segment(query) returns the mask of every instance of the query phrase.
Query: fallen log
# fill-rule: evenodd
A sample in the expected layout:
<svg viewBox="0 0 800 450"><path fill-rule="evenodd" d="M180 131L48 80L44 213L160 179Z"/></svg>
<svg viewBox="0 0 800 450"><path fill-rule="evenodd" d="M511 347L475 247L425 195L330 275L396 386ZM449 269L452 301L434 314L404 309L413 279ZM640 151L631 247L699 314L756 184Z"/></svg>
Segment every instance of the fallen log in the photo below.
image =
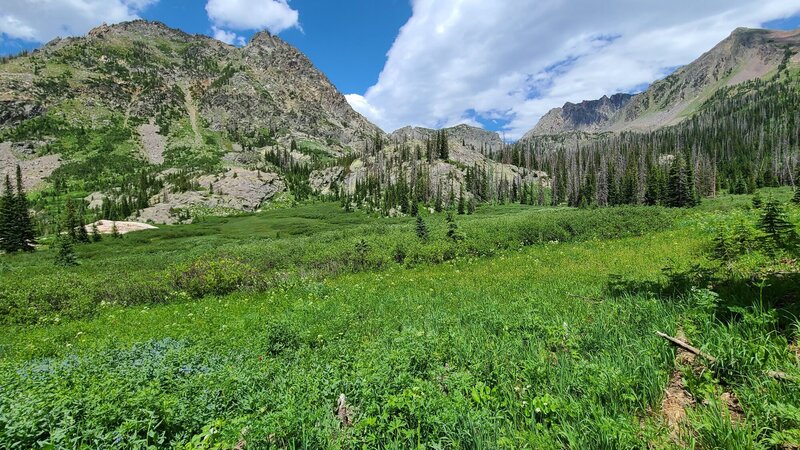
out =
<svg viewBox="0 0 800 450"><path fill-rule="evenodd" d="M690 345L690 344L661 332L657 331L656 330L656 334L682 349L698 356L700 356L713 363L716 362L716 358L704 352L697 348Z"/></svg>

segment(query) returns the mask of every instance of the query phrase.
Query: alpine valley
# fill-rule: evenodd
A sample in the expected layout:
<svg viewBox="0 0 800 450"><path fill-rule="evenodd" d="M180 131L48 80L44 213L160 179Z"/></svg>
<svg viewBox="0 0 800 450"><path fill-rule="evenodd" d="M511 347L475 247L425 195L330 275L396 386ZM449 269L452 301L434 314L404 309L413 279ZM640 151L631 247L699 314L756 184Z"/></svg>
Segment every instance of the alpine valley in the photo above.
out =
<svg viewBox="0 0 800 450"><path fill-rule="evenodd" d="M739 28L707 53L639 92L621 92L552 109L517 142L466 124L437 130L412 126L384 131L359 114L307 56L266 30L238 46L138 19L94 28L86 36L62 38L0 61L0 448L14 449L428 449L800 449L800 32ZM19 2L14 8L105 2ZM254 2L292 10L286 0ZM1 34L14 18L1 11ZM160 7L198 3L161 1ZM208 1L220 7L248 3ZM126 6L158 2L125 0Z"/></svg>

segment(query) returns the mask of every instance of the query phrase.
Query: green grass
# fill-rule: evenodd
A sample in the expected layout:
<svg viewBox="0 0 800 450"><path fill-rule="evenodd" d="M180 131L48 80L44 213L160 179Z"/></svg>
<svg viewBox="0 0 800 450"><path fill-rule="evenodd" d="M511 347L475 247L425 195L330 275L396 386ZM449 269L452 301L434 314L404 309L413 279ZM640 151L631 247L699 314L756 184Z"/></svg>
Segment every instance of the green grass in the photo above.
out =
<svg viewBox="0 0 800 450"><path fill-rule="evenodd" d="M119 240L106 239L101 243L79 246L77 250L80 266L76 268L56 268L52 263L56 254L52 249L1 258L10 269L0 275L0 323L47 323L90 315L103 303L124 305L155 304L181 300L187 295L198 298L206 294L221 294L241 290L263 290L286 279L298 276L316 278L363 270L381 270L398 265L434 264L465 256L489 256L500 250L554 241L579 241L641 234L668 227L676 212L659 208L617 208L595 211L563 210L509 207L505 214L491 212L459 217L458 222L467 239L461 242L448 240L443 215L426 215L433 239L425 244L415 236L413 218L386 219L358 213L347 214L334 204L317 204L294 209L282 209L249 216L207 219L201 223L187 226L166 226L159 230L136 233ZM363 257L356 254L355 245L363 239L370 249Z"/></svg>
<svg viewBox="0 0 800 450"><path fill-rule="evenodd" d="M788 347L800 329L781 309L754 296L745 308L732 308L732 295L744 296L752 290L718 289L722 294L696 288L671 297L652 287L673 281L661 270L669 265L675 274L703 263L717 225L733 215L753 216L745 197L725 197L688 212L646 208L616 208L591 211L540 209L511 206L484 207L476 215L456 217L466 242L448 243L442 216L425 216L434 240L425 245L417 241L411 218L378 218L321 204L148 231L78 248L82 266L62 273L51 267L49 251L0 259L11 271L1 275L3 283L31 280L27 293L35 296L48 276L82 281L81 289L121 288L115 277L130 281L156 275L212 273L220 286L233 274L269 273L270 285L234 286L229 295L177 296L166 303L97 304L72 319L57 310L38 325L0 325L0 448L232 448L244 440L247 448L614 448L772 448L798 437L800 392L796 384L766 377L765 369L800 375L797 358ZM679 441L672 437L659 411L665 387L674 368L674 350L654 332L676 333L679 329L718 361L683 373L689 390L701 403L690 410ZM717 400L722 391L734 392L745 411L743 422L732 421ZM353 424L344 428L335 416L338 395L345 394ZM365 262L354 257L354 245L362 238L369 244ZM609 283L621 276L633 290L615 294ZM406 247L402 265L394 260L398 243Z"/></svg>

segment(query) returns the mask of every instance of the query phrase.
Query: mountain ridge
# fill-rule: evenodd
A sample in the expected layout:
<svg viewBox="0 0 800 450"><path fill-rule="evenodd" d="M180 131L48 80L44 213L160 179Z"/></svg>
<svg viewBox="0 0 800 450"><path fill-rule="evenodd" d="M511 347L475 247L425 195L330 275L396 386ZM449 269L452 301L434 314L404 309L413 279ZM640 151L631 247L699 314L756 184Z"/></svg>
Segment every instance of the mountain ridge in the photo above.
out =
<svg viewBox="0 0 800 450"><path fill-rule="evenodd" d="M740 27L736 29L725 39L692 62L679 68L663 79L655 81L644 91L631 97L628 101L609 116L600 111L590 110L588 115L594 113L597 119L586 123L581 123L564 111L564 107L553 109L543 116L533 129L526 133L521 140L528 140L537 136L575 131L598 132L649 131L678 123L688 117L706 100L721 87L736 85L746 81L767 76L783 65L800 63L798 52L800 48L800 29L789 31L758 29ZM602 99L582 102L577 105L597 103L603 104Z"/></svg>

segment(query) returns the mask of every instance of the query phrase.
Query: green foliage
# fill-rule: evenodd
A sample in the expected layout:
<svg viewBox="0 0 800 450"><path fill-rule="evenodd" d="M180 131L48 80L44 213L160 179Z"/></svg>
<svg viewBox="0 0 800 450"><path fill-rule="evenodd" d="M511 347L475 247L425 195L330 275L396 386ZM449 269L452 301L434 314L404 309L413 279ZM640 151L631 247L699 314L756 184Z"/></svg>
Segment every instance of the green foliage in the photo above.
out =
<svg viewBox="0 0 800 450"><path fill-rule="evenodd" d="M396 265L395 248L402 243L404 252L403 265L439 264L456 259L489 256L501 251L557 241L583 241L638 235L669 227L673 219L672 212L659 208L613 208L599 211L547 210L513 207L486 208L471 216L462 216L457 226L464 238L459 243L447 237L448 226L443 215L429 215L423 222L428 233L428 242L417 237L415 220L407 217L390 219L343 212L336 204L321 204L232 218L207 218L195 224L183 226L165 226L160 229L127 234L124 239L110 239L74 247L81 262L78 275L83 291L76 302L142 305L231 292L267 289L283 278L299 273L314 277L336 276L354 270L386 270ZM45 250L14 262L25 266L0 276L0 304L7 303L10 312L6 317L0 312L0 322L37 321L36 316L19 313L21 306L53 275L54 250ZM354 250L360 238L369 243L369 252L362 260ZM47 305L43 320L58 312ZM60 303L59 308L70 311L70 305Z"/></svg>
<svg viewBox="0 0 800 450"><path fill-rule="evenodd" d="M258 287L261 282L260 278L255 270L245 263L235 259L224 258L216 260L199 260L175 269L172 275L172 283L175 288L185 292L193 298L200 298L210 295L224 295L235 291Z"/></svg>
<svg viewBox="0 0 800 450"><path fill-rule="evenodd" d="M73 246L73 239L68 235L60 235L56 241L56 253L54 261L55 265L66 267L76 266L78 264L76 255Z"/></svg>
<svg viewBox="0 0 800 450"><path fill-rule="evenodd" d="M0 274L0 315L6 323L39 323L35 327L4 325L9 332L0 334L0 447L56 446L212 448L254 447L309 448L505 447L510 448L632 448L669 446L670 433L657 414L674 362L674 351L653 332L683 328L691 341L718 359L703 371L684 370L685 385L699 402L688 411L683 439L711 448L747 448L788 443L800 425L796 412L800 399L791 385L764 378L768 369L796 373L796 362L786 343L796 338L796 320L761 306L739 307L731 296L752 301L759 289L729 287L731 270L694 286L715 286L667 295L647 287L663 278L662 266L691 267L706 244L703 230L718 230L719 224L748 243L758 234L749 198L741 197L732 210L711 208L728 202L715 199L692 211L644 207L561 210L485 205L474 216L460 216L456 230L467 230L460 244L445 237L453 216L426 215L432 238L424 245L415 235L415 220L342 213L336 205L309 206L131 234L123 241L107 240L77 247L83 263L69 270L40 270L39 259L48 252L8 257L14 270ZM745 423L733 422L719 396L723 388L734 390L748 414ZM623 295L607 294L604 287L613 273L625 273L639 288ZM767 300L790 292L791 274L759 290ZM336 417L337 400L343 392L354 424L344 428ZM743 260L760 251L756 239L752 252L735 256ZM354 261L362 261L363 271L351 274Z"/></svg>
<svg viewBox="0 0 800 450"><path fill-rule="evenodd" d="M423 242L427 242L429 238L429 232L426 223L420 215L417 215L416 218L416 229L415 229L417 237Z"/></svg>
<svg viewBox="0 0 800 450"><path fill-rule="evenodd" d="M794 225L788 221L785 210L778 200L771 198L766 201L759 225L759 227L764 234L764 244L766 248L779 249L795 249L798 242L798 236Z"/></svg>
<svg viewBox="0 0 800 450"><path fill-rule="evenodd" d="M0 200L0 250L10 253L21 251L29 252L34 250L35 239L32 221L30 215L27 197L23 188L21 171L18 165L16 171L16 194L14 191L9 176L5 177L5 185Z"/></svg>
<svg viewBox="0 0 800 450"><path fill-rule="evenodd" d="M752 204L753 208L757 209L761 209L763 205L763 200L759 192L757 192L753 195L752 200Z"/></svg>

